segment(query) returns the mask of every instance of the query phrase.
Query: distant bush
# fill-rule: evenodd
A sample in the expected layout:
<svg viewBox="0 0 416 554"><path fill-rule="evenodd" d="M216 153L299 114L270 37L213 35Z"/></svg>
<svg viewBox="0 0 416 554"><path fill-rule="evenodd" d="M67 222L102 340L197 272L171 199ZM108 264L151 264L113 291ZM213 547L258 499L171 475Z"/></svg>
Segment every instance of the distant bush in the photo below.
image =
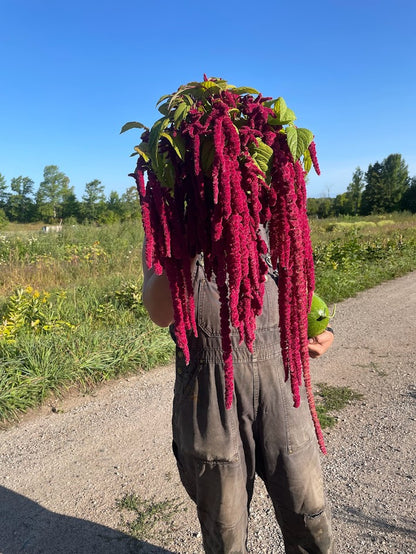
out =
<svg viewBox="0 0 416 554"><path fill-rule="evenodd" d="M330 232L333 231L339 231L351 229L360 229L374 227L378 225L372 221L363 221L349 222L341 221L339 222L335 222L331 223L326 226L326 230Z"/></svg>
<svg viewBox="0 0 416 554"><path fill-rule="evenodd" d="M389 225L393 225L396 223L392 220L381 220L377 222L377 226L381 227Z"/></svg>
<svg viewBox="0 0 416 554"><path fill-rule="evenodd" d="M9 222L3 209L1 207L0 210L0 229L5 228L9 223Z"/></svg>

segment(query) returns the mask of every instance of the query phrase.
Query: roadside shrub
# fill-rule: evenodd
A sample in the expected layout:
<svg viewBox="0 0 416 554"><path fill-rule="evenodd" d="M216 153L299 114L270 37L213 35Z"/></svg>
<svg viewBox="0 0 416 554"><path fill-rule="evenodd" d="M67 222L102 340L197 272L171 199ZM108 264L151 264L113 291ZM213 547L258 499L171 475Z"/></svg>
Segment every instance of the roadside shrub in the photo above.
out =
<svg viewBox="0 0 416 554"><path fill-rule="evenodd" d="M114 299L116 303L125 308L134 312L140 316L147 316L146 310L142 302L142 281L140 280L135 282L126 282L122 283L119 289L114 291L109 297Z"/></svg>
<svg viewBox="0 0 416 554"><path fill-rule="evenodd" d="M56 332L63 330L73 329L75 327L71 323L60 318L61 307L66 297L65 291L60 291L53 293L41 292L28 285L25 289L18 289L10 297L6 303L4 308L3 321L0 327L0 341L4 341L10 343L14 343L18 334L24 332L42 334Z"/></svg>

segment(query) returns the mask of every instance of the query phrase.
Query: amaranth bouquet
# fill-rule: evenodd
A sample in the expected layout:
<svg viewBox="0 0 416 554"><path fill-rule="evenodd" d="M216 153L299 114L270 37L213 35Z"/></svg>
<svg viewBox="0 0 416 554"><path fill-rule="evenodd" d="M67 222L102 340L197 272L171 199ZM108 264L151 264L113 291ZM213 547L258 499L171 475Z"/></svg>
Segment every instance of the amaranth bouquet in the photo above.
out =
<svg viewBox="0 0 416 554"><path fill-rule="evenodd" d="M312 131L294 126L295 115L282 98L266 98L253 88L231 86L225 80L204 77L204 82L192 82L182 86L174 93L162 97L157 104L162 115L150 129L137 121L123 125L122 132L134 128L145 129L134 154L139 156L135 173L140 198L146 242L146 264L160 274L165 271L170 285L174 311L174 326L177 342L189 363L187 332L197 333L189 259L202 252L208 280L215 274L219 295L227 409L231 406L233 397L233 365L230 332L231 325L238 329L240 338L251 351L255 338L256 318L262 311L264 287L268 267L263 255L267 253L267 246L260 235L259 226L264 224L269 230L271 263L278 273L281 348L286 378L290 377L295 407L300 403L299 387L303 378L306 387L309 405L321 450L326 451L314 404L309 369L307 319L314 288L314 269L309 227L307 218L305 176L313 165L319 175L319 168Z"/></svg>

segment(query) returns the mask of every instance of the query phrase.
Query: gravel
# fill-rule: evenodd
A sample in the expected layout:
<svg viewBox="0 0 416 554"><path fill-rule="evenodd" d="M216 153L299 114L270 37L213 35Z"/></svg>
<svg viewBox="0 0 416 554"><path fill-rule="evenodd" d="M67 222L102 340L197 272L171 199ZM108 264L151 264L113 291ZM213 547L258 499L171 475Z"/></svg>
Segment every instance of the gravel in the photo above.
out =
<svg viewBox="0 0 416 554"><path fill-rule="evenodd" d="M92 394L84 395L74 392L61 399L52 399L41 408L23 417L19 422L0 431L0 554L30 553L35 554L123 554L132 552L202 554L200 531L194 508L180 485L171 449L170 417L174 370L169 366L102 386ZM383 284L339 304L333 324L336 335L333 347L322 359L310 361L314 383L324 382L336 386L347 386L365 395L339 412L336 427L324 431L328 455L322 458L328 498L332 506L338 554L416 554L415 481L416 363L415 358L416 319L416 272ZM148 501L172 500L176 508L168 522L161 521L141 540L130 538L116 502L131 492ZM249 526L249 546L252 553L282 554L284 550L269 498L261 481L257 479Z"/></svg>

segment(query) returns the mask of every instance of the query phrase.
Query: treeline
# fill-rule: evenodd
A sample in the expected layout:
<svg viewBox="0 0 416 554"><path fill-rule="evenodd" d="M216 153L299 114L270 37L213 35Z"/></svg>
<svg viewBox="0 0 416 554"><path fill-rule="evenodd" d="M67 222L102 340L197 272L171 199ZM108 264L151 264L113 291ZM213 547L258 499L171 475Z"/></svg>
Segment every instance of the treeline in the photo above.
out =
<svg viewBox="0 0 416 554"><path fill-rule="evenodd" d="M81 200L77 198L70 184L70 179L54 165L44 167L43 180L35 191L35 182L28 177L13 177L8 185L5 179L0 173L0 226L13 222L25 223L36 222L55 223L60 221L110 223L139 217L140 210L136 187L132 186L121 195L113 190L107 198L100 180L94 180L86 184ZM366 172L357 166L346 192L334 197L308 198L308 216L323 218L342 215L368 215L380 213L389 213L406 210L416 214L416 177L410 177L407 164L400 154L391 154L380 163L370 164Z"/></svg>
<svg viewBox="0 0 416 554"><path fill-rule="evenodd" d="M56 223L60 221L84 223L89 222L110 223L139 217L140 210L136 187L132 186L121 195L113 190L107 198L100 180L94 180L86 184L81 200L77 198L74 192L74 188L70 186L70 179L54 165L44 167L43 180L35 191L35 182L28 177L21 176L12 178L8 185L5 178L0 174L0 227L10 222L26 223L35 222Z"/></svg>
<svg viewBox="0 0 416 554"><path fill-rule="evenodd" d="M388 213L399 211L409 211L416 214L416 177L410 177L407 164L400 154L391 154L380 163L370 164L365 173L360 167L356 168L346 192L338 195L334 198L308 198L308 215L322 218L343 215L366 215Z"/></svg>

